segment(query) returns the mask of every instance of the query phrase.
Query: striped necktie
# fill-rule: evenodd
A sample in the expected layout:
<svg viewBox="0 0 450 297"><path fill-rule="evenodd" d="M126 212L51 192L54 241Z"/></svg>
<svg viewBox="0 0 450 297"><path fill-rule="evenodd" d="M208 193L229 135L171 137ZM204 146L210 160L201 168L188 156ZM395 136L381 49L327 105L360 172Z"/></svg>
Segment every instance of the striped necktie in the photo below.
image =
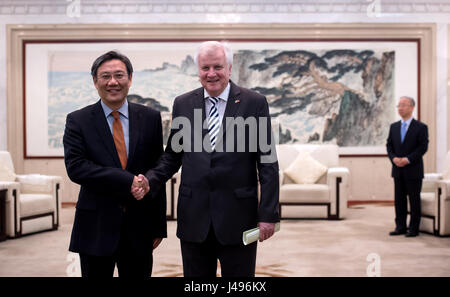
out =
<svg viewBox="0 0 450 297"><path fill-rule="evenodd" d="M209 112L208 125L208 133L209 133L212 150L214 150L220 126L219 115L217 107L217 103L219 102L219 98L213 97L209 97L210 103L211 101L212 106Z"/></svg>

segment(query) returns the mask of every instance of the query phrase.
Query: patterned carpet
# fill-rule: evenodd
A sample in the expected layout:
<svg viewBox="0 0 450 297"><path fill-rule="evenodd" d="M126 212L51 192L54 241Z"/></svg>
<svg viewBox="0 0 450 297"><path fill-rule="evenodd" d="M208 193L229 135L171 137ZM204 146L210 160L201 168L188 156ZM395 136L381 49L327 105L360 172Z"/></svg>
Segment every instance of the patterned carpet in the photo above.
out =
<svg viewBox="0 0 450 297"><path fill-rule="evenodd" d="M394 211L393 206L377 205L356 205L349 208L347 219L340 221L312 220L296 220L282 221L281 230L269 240L258 244L258 251L256 272L257 276L365 276L370 275L393 276L450 276L450 238L441 238L422 233L417 238L389 237L387 233L393 229ZM62 211L62 226L56 231L46 232L0 242L0 276L79 276L78 256L67 251L74 211L74 207L64 207ZM172 221L168 223L169 238L165 239L154 253L153 276L161 276L165 277L182 276L182 266L179 240L175 236L176 222Z"/></svg>

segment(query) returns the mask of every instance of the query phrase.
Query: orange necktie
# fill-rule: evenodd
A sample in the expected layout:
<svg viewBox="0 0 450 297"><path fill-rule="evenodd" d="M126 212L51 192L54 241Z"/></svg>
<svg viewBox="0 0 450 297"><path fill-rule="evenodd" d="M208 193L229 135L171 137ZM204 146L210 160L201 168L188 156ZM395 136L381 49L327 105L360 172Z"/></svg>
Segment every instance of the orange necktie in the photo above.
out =
<svg viewBox="0 0 450 297"><path fill-rule="evenodd" d="M122 170L126 168L127 160L127 153L122 126L120 118L119 113L118 111L113 111L112 114L114 118L113 127L113 137L116 148L122 166Z"/></svg>

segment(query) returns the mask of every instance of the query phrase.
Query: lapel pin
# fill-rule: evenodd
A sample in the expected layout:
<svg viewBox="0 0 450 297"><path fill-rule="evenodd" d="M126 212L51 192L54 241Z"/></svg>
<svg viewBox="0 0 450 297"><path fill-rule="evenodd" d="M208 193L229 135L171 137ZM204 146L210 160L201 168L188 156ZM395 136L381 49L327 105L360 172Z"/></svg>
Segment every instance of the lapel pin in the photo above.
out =
<svg viewBox="0 0 450 297"><path fill-rule="evenodd" d="M237 99L233 102L236 103L240 103L240 99Z"/></svg>

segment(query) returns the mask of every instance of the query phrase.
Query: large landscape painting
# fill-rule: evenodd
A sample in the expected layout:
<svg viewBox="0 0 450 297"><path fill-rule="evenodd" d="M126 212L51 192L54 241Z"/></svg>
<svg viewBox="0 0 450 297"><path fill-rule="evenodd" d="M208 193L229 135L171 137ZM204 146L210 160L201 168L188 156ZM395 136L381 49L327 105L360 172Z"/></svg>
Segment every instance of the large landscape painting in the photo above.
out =
<svg viewBox="0 0 450 297"><path fill-rule="evenodd" d="M255 48L251 48L246 45L236 46L231 79L239 85L256 91L266 96L279 143L334 143L339 145L344 153L347 147L353 153L366 152L364 148L383 148L386 140L389 124L396 120L395 106L398 89L396 85L396 72L399 54L395 47L370 47L371 43L349 47L341 47L339 43L333 43L326 48L310 46L304 49L301 44L287 46L272 44L266 48L260 44ZM125 54L129 55L135 68L128 100L156 108L162 113L165 141L170 128L170 118L173 101L176 96L200 86L193 58L196 49L191 43L188 49L182 51L179 47L171 48L171 43L166 43L167 50L158 50L146 52L141 50L119 49ZM66 115L70 112L98 101L98 95L89 72L91 63L101 52L71 52L55 50L48 50L47 55L48 70L44 81L47 85L46 102L48 121L46 127L48 147L52 150L62 150L62 140ZM84 63L77 63L77 59L82 59ZM83 70L79 64L85 65Z"/></svg>

